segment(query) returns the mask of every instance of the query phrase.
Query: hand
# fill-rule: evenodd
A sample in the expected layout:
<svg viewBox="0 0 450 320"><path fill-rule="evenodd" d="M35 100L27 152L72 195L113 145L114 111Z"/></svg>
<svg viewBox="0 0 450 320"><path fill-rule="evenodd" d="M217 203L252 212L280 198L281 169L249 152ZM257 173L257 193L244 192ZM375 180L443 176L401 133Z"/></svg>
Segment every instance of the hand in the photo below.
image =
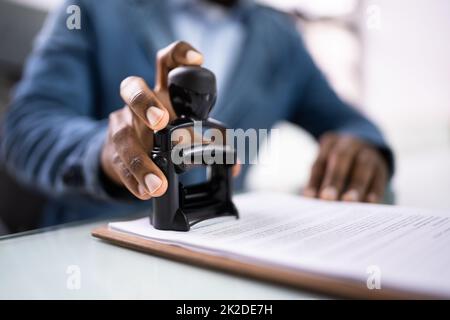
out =
<svg viewBox="0 0 450 320"><path fill-rule="evenodd" d="M381 153L375 148L369 144L359 139L346 135L340 135L332 133L327 133L320 140L320 147L319 154L313 165L308 185L304 191L304 195L310 197L316 197L327 200L360 201L375 203L380 202L383 197L388 178L388 167L386 162Z"/></svg>
<svg viewBox="0 0 450 320"><path fill-rule="evenodd" d="M108 128L108 135L101 154L101 168L110 179L120 186L124 186L139 199L144 200L163 195L167 188L168 183L166 178L159 168L155 165L148 155L153 145L153 132L165 128L170 120L175 119L175 113L171 105L168 92L168 74L170 70L183 65L201 65L203 61L202 55L190 45L184 42L176 42L158 52L156 63L156 77L154 90L150 89L142 78L134 77L126 78L121 84L120 93L126 105L122 108L110 114Z"/></svg>

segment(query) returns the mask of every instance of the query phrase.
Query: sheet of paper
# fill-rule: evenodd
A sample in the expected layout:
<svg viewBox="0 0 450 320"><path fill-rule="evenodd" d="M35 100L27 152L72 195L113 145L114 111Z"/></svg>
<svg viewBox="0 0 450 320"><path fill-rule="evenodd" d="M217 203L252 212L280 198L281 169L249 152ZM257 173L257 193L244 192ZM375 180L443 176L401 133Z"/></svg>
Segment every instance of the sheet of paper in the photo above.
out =
<svg viewBox="0 0 450 320"><path fill-rule="evenodd" d="M224 256L297 270L308 271L367 283L370 276L372 284L427 293L432 293L450 297L450 211L423 210L393 206L329 202L307 199L297 196L272 193L251 193L237 196L233 199L240 213L239 220L230 217L208 220L196 225L188 232L160 231L153 228L149 223L148 218L125 222L109 223L112 229L151 239L217 255Z"/></svg>

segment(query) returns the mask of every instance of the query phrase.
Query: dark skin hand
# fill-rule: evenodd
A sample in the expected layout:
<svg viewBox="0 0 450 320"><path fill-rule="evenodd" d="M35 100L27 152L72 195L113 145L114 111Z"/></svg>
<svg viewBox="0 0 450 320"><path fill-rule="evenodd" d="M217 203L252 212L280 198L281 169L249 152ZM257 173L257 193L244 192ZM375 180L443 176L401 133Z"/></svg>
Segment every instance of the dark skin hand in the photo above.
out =
<svg viewBox="0 0 450 320"><path fill-rule="evenodd" d="M124 107L110 114L108 128L108 135L101 153L101 167L103 171L110 179L118 185L126 188L139 199L144 200L163 195L167 189L168 183L166 178L159 168L153 163L148 154L153 145L153 133L166 127L169 122L177 117L171 105L168 92L168 75L169 71L179 66L188 65L202 65L203 57L196 49L184 42L176 42L157 52L155 88L150 89L143 79L138 77L129 77L122 81L120 89L121 96L125 103ZM240 165L233 166L233 176L239 173Z"/></svg>
<svg viewBox="0 0 450 320"><path fill-rule="evenodd" d="M383 198L389 174L387 164L383 156L376 148L361 140L351 136L332 133L327 133L322 136L320 140L319 154L312 167L309 183L303 192L305 196L318 198L326 200L341 200L345 201L379 203Z"/></svg>

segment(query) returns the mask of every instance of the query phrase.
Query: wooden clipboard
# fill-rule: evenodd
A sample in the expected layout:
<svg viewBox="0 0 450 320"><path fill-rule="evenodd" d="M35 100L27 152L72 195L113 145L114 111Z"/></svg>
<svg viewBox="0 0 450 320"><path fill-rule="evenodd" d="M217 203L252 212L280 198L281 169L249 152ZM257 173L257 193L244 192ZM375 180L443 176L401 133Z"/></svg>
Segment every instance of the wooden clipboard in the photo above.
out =
<svg viewBox="0 0 450 320"><path fill-rule="evenodd" d="M109 229L106 225L92 230L93 236L119 246L198 266L265 281L305 290L309 290L328 295L344 298L369 299L439 299L443 297L426 294L415 293L391 288L385 288L369 290L365 283L354 281L346 281L324 275L307 272L296 271L241 261L191 250L183 247L163 243Z"/></svg>

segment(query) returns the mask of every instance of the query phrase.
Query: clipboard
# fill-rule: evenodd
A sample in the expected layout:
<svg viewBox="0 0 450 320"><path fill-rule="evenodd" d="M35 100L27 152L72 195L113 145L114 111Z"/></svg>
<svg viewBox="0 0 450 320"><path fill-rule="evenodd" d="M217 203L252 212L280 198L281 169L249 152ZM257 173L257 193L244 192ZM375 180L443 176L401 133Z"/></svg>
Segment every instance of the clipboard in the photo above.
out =
<svg viewBox="0 0 450 320"><path fill-rule="evenodd" d="M107 225L92 230L92 236L106 241L115 245L185 263L232 274L272 283L279 284L293 288L312 291L342 298L371 299L440 299L441 297L425 294L406 291L394 288L383 287L379 289L368 290L365 282L353 281L348 281L321 274L303 271L294 271L290 269L275 267L249 262L239 260L196 251L183 247L171 244L167 244L133 235L109 229Z"/></svg>

